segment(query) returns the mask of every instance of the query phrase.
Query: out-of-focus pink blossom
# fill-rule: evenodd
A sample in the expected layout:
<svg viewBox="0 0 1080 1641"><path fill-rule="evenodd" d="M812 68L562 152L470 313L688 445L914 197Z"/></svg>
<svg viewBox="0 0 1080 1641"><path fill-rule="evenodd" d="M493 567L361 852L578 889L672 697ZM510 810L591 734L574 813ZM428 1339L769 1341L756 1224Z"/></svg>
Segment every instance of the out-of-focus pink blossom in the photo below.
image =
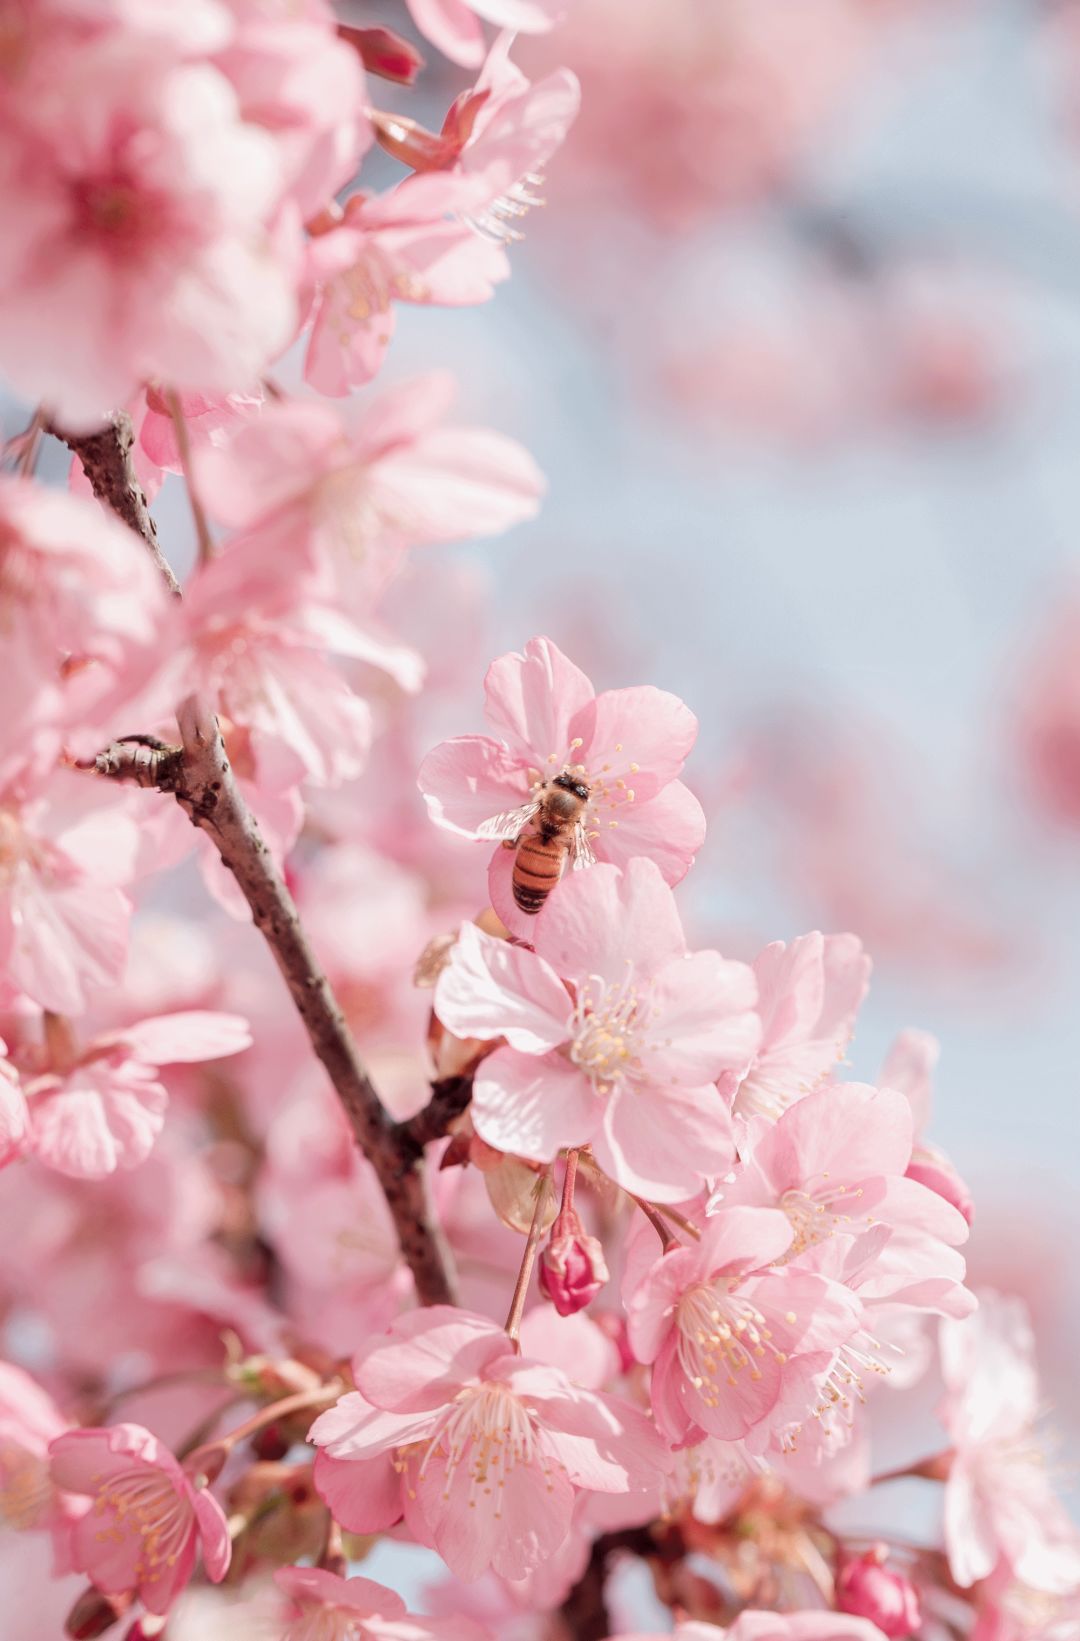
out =
<svg viewBox="0 0 1080 1641"><path fill-rule="evenodd" d="M888 1551L886 1544L877 1544L861 1555L849 1557L842 1566L836 1584L836 1600L841 1611L866 1618L892 1641L898 1641L917 1632L922 1624L922 1613L917 1590L904 1574L887 1565Z"/></svg>
<svg viewBox="0 0 1080 1641"><path fill-rule="evenodd" d="M409 1614L401 1597L384 1586L364 1577L343 1578L318 1568L293 1566L279 1569L273 1577L280 1595L280 1610L276 1617L282 1628L279 1641L342 1641L351 1636L363 1637L365 1641L485 1641L485 1633L468 1620L459 1618L439 1619Z"/></svg>
<svg viewBox="0 0 1080 1641"><path fill-rule="evenodd" d="M778 1266L792 1248L793 1232L786 1215L771 1208L733 1207L707 1218L699 1240L663 1254L627 1294L630 1342L639 1360L652 1364L651 1397L658 1428L677 1446L695 1443L710 1435L727 1442L741 1439L769 1418L781 1398L801 1400L808 1415L813 1409L810 1373L822 1352L827 1357L854 1334L859 1324L859 1307L853 1295L839 1283L792 1265Z"/></svg>
<svg viewBox="0 0 1080 1641"><path fill-rule="evenodd" d="M43 780L21 781L0 791L0 965L7 980L44 1008L62 1014L79 1014L87 1005L88 999L120 981L124 966L130 903L122 888L134 874L139 837L131 793L60 768Z"/></svg>
<svg viewBox="0 0 1080 1641"><path fill-rule="evenodd" d="M713 1083L722 1070L746 1066L758 1037L753 976L747 966L708 951L689 954L672 894L654 863L638 857L623 871L607 864L572 876L552 895L536 921L535 954L465 925L435 990L435 1013L457 1037L505 1038L505 1046L483 1060L475 1077L472 1112L476 1132L491 1146L539 1161L550 1161L561 1147L590 1143L599 1165L624 1188L665 1202L686 1198L691 1182L723 1172L733 1159L730 1117Z"/></svg>
<svg viewBox="0 0 1080 1641"><path fill-rule="evenodd" d="M5 710L0 733L0 783L37 755L46 766L62 738L81 752L97 746L116 725L117 711L129 708L154 673L166 665L171 644L164 587L141 542L96 504L14 478L0 478L0 625L4 646Z"/></svg>
<svg viewBox="0 0 1080 1641"><path fill-rule="evenodd" d="M551 1557L567 1537L577 1490L624 1493L647 1486L666 1462L663 1448L649 1422L627 1403L575 1386L559 1371L517 1356L505 1333L486 1318L439 1305L407 1316L354 1360L356 1389L316 1421L310 1436L320 1449L315 1471L318 1488L342 1525L357 1532L379 1531L404 1516L413 1535L437 1549L457 1578L475 1580L489 1565L506 1578L520 1578Z"/></svg>
<svg viewBox="0 0 1080 1641"><path fill-rule="evenodd" d="M881 1633L875 1625L864 1617L829 1611L781 1612L745 1609L728 1628L705 1622L691 1621L676 1624L672 1641L880 1641ZM665 1641L661 1636L623 1633L611 1641Z"/></svg>
<svg viewBox="0 0 1080 1641"><path fill-rule="evenodd" d="M308 550L330 574L354 618L367 616L405 547L496 533L535 514L544 481L523 447L503 435L480 429L441 426L454 394L453 380L445 374L433 373L396 387L349 418L319 402L270 403L257 421L243 425L225 448L205 449L195 457L198 482L209 512L223 523L257 536L269 561L285 566ZM395 670L393 645L381 651L373 640L368 658Z"/></svg>
<svg viewBox="0 0 1080 1641"><path fill-rule="evenodd" d="M229 1567L231 1545L224 1512L207 1489L191 1479L168 1450L148 1431L136 1425L122 1424L108 1428L72 1430L56 1438L50 1446L50 1468L54 1484L68 1493L87 1496L93 1502L72 1530L72 1557L75 1568L89 1575L97 1588L112 1595L135 1591L150 1613L164 1615L192 1575L199 1549L208 1578L219 1583Z"/></svg>
<svg viewBox="0 0 1080 1641"><path fill-rule="evenodd" d="M504 249L447 213L486 203L482 189L456 178L435 174L412 177L387 194L371 198L354 194L346 204L342 222L312 239L308 248L308 275L313 287L311 332L304 367L305 380L322 393L340 397L373 378L381 367L395 326L394 302L462 306L485 302L510 271Z"/></svg>
<svg viewBox="0 0 1080 1641"><path fill-rule="evenodd" d="M856 1015L867 990L870 962L855 935L824 936L816 931L789 943L775 942L763 949L753 964L759 992L758 1010L762 1021L762 1043L747 1073L740 1080L729 1074L719 1084L723 1093L733 1096L733 1111L738 1118L762 1116L773 1120L832 1073L850 1041Z"/></svg>
<svg viewBox="0 0 1080 1641"><path fill-rule="evenodd" d="M1039 1410L1032 1330L1023 1301L983 1291L977 1313L963 1321L943 1321L940 1338L942 1368L947 1392L940 1414L954 1446L945 1487L945 1539L952 1576L965 1588L989 1576L1003 1561L1017 1580L1035 1590L1062 1594L1080 1585L1080 1537L1054 1493L1034 1427Z"/></svg>
<svg viewBox="0 0 1080 1641"><path fill-rule="evenodd" d="M418 782L434 822L452 832L471 837L515 837L528 823L516 813L534 802L552 776L571 774L590 790L582 825L595 858L622 866L636 856L647 856L658 864L666 881L676 883L683 877L704 837L705 824L700 805L678 777L697 736L697 720L677 697L648 685L596 693L589 679L548 638L537 638L493 663L485 678L485 717L496 736L461 736L435 747L422 762ZM510 889L511 852L497 849L488 876L494 905L509 928L533 925L516 909Z"/></svg>
<svg viewBox="0 0 1080 1641"><path fill-rule="evenodd" d="M119 1169L132 1169L146 1160L164 1123L168 1096L159 1079L159 1066L176 1063L198 1063L239 1053L251 1044L247 1022L230 1015L192 1011L146 1020L78 1048L69 1032L55 1032L44 1053L27 1057L22 1087L28 1110L27 1148L48 1166L77 1178L99 1179Z"/></svg>
<svg viewBox="0 0 1080 1641"><path fill-rule="evenodd" d="M67 1551L66 1530L81 1509L54 1486L50 1473L48 1454L50 1442L70 1427L54 1403L34 1380L10 1363L0 1361L0 1523L16 1530L52 1529L58 1573L66 1570Z"/></svg>
<svg viewBox="0 0 1080 1641"><path fill-rule="evenodd" d="M10 222L0 255L0 354L6 375L26 397L47 400L62 423L91 427L151 376L191 389L225 392L254 381L289 338L296 316L287 256L277 256L268 230L284 186L279 157L271 135L244 120L229 79L209 63L175 56L150 35L115 27L79 41L60 25L24 62L0 132L0 181Z"/></svg>

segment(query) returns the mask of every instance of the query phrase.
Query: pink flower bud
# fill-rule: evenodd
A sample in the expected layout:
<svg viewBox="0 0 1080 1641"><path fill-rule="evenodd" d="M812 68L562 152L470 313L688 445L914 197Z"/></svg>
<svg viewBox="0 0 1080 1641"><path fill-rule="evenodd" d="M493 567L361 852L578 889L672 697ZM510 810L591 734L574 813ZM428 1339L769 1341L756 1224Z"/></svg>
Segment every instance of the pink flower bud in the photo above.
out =
<svg viewBox="0 0 1080 1641"><path fill-rule="evenodd" d="M424 59L412 44L390 29L381 26L363 27L338 25L338 34L355 48L360 56L366 70L383 78L405 85L412 85L418 73L425 65Z"/></svg>
<svg viewBox="0 0 1080 1641"><path fill-rule="evenodd" d="M555 1306L560 1315L570 1315L587 1306L610 1277L600 1242L586 1233L576 1212L570 1210L559 1215L552 1229L551 1239L541 1255L539 1263L539 1284L542 1292Z"/></svg>
<svg viewBox="0 0 1080 1641"><path fill-rule="evenodd" d="M836 1586L836 1598L840 1610L870 1620L892 1641L912 1635L921 1625L921 1607L916 1589L904 1575L886 1566L888 1552L885 1544L878 1544L862 1555L849 1559L841 1569Z"/></svg>

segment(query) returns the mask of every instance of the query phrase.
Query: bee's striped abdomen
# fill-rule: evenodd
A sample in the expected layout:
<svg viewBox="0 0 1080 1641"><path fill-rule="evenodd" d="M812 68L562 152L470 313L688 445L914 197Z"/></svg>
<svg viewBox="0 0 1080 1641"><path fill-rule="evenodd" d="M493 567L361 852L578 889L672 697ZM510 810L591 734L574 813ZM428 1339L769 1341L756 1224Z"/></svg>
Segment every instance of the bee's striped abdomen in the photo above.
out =
<svg viewBox="0 0 1080 1641"><path fill-rule="evenodd" d="M547 897L561 877L566 849L565 843L559 837L546 842L540 835L528 834L519 842L515 856L512 881L515 902L522 911L530 915L538 913Z"/></svg>

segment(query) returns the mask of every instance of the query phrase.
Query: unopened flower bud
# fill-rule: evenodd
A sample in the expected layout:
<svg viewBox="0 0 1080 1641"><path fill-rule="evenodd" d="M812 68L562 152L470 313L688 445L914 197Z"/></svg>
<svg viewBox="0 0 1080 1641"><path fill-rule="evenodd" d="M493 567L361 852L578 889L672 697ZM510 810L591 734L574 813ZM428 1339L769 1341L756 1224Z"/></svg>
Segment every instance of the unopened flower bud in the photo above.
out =
<svg viewBox="0 0 1080 1641"><path fill-rule="evenodd" d="M118 1622L134 1603L134 1591L116 1595L108 1595L91 1586L78 1598L71 1610L65 1624L65 1633L75 1641L90 1641L104 1634Z"/></svg>
<svg viewBox="0 0 1080 1641"><path fill-rule="evenodd" d="M561 1212L553 1227L550 1241L541 1254L539 1264L539 1284L542 1292L554 1305L560 1315L570 1315L586 1307L610 1277L600 1242L586 1233L576 1212Z"/></svg>
<svg viewBox="0 0 1080 1641"><path fill-rule="evenodd" d="M891 1641L912 1635L921 1625L921 1607L916 1589L905 1575L887 1566L888 1549L884 1544L877 1544L862 1555L849 1559L842 1567L836 1584L836 1597L840 1610L870 1620Z"/></svg>
<svg viewBox="0 0 1080 1641"><path fill-rule="evenodd" d="M385 79L405 85L412 85L418 73L425 65L425 60L413 45L391 30L383 26L364 27L338 25L338 34L357 51L366 70Z"/></svg>

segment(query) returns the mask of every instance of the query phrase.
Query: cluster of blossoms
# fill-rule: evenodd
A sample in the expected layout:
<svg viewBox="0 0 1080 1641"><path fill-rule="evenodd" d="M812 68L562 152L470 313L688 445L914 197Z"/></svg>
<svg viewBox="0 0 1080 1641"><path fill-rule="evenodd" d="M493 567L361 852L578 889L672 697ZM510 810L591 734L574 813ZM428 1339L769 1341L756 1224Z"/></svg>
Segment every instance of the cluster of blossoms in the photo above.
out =
<svg viewBox="0 0 1080 1641"><path fill-rule="evenodd" d="M962 1253L973 1211L962 1177L925 1136L935 1043L905 1031L872 1085L841 1076L871 967L855 935L810 933L740 961L688 942L676 892L706 837L702 806L681 778L698 726L684 702L649 684L602 691L547 637L493 661L484 686L489 733L440 742L438 696L474 679L481 624L468 577L413 549L502 531L536 512L543 482L530 456L506 435L448 421L454 383L439 373L377 389L398 302L468 304L488 299L578 103L568 70L530 82L482 24L544 34L558 19L549 0L409 0L420 32L478 79L451 104L438 134L373 102L375 79L412 83L421 54L389 29L341 22L326 0L40 0L0 16L0 371L38 410L5 447L0 486L0 636L7 689L0 764L0 1521L48 1556L29 1625L9 1638L122 1634L126 1641L451 1641L596 1635L623 1622L596 1594L630 1557L646 1565L683 1641L878 1641L917 1633L989 1641L1061 1641L1080 1613L1080 1546L1040 1461L1033 1341L1020 1303L968 1290ZM858 1537L831 1511L902 1475L944 1488L941 1542ZM942 1445L875 1479L869 1457L876 1412L940 1376ZM168 474L184 477L200 550L181 590L146 511ZM352 1571L376 1546L387 1567L403 1543L446 1571L415 1613L386 1585ZM75 452L68 494L44 488L33 473L47 431ZM376 144L413 173L380 194L356 186L358 162Z"/></svg>

